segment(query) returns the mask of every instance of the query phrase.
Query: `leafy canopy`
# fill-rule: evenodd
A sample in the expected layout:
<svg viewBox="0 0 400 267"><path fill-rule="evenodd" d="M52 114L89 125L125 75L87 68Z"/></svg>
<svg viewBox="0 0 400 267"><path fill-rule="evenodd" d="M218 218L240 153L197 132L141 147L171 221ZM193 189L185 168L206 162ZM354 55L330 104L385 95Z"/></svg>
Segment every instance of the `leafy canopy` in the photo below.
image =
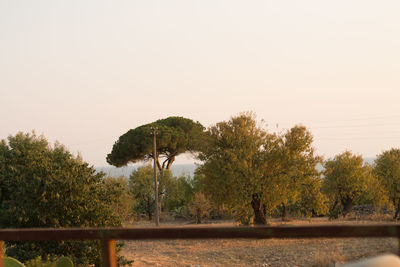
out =
<svg viewBox="0 0 400 267"><path fill-rule="evenodd" d="M132 172L129 178L129 190L135 201L136 201L134 209L139 213L146 213L150 221L151 220L155 207L154 177L154 171L151 165L145 165L140 167ZM158 181L158 196L160 201L164 197L169 195L168 189L172 179L171 171L167 170L160 173Z"/></svg>
<svg viewBox="0 0 400 267"><path fill-rule="evenodd" d="M205 163L198 169L203 175L202 180L204 191L216 205L226 204L234 210L237 218L243 223L250 223L253 217L256 224L267 224L266 216L279 204L300 201L299 193L304 183L311 183L319 175L315 168L320 159L314 155L314 150L311 146L312 142L312 137L305 127L297 126L283 134L270 134L257 124L254 113L242 113L228 121L218 123L209 129L209 141L198 157ZM314 187L319 185L315 182Z"/></svg>
<svg viewBox="0 0 400 267"><path fill-rule="evenodd" d="M326 161L324 165L325 169L324 174L323 188L330 201L330 215L337 218L340 214L345 215L351 210L352 206L358 204L377 203L377 204L385 202L383 190L379 182L373 174L371 166L363 163L363 159L362 156L353 154L349 151L345 151L331 159Z"/></svg>
<svg viewBox="0 0 400 267"><path fill-rule="evenodd" d="M90 227L117 226L121 225L120 217L113 213L112 206L114 201L109 195L104 185L103 174L95 174L95 170L86 163L79 157L75 157L61 145L57 144L52 148L44 137L39 137L34 134L26 134L20 133L15 136L11 136L0 142L0 228L52 227ZM64 242L9 242L7 248L7 254L24 261L40 256L44 257L48 254L56 256L68 255L78 263L100 265L98 242Z"/></svg>
<svg viewBox="0 0 400 267"><path fill-rule="evenodd" d="M176 156L182 153L198 151L201 146L204 135L204 128L199 122L195 122L189 119L181 117L169 117L149 124L143 125L131 130L119 137L118 141L114 145L112 151L107 157L107 162L112 165L119 167L127 164L149 159L154 157L153 152L153 139L152 128L157 128L157 151L156 160L159 169L169 169L174 161ZM159 161L162 158L162 162Z"/></svg>
<svg viewBox="0 0 400 267"><path fill-rule="evenodd" d="M391 150L385 151L378 156L375 162L374 172L386 190L390 201L396 208L395 214L395 218L397 218L399 213L400 205L400 149L391 148Z"/></svg>

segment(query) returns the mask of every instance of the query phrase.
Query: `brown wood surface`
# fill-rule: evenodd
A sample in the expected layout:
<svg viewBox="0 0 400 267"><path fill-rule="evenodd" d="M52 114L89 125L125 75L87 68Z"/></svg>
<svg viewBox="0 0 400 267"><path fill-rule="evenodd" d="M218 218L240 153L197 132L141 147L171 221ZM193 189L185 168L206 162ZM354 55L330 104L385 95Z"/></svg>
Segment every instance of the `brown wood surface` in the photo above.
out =
<svg viewBox="0 0 400 267"><path fill-rule="evenodd" d="M4 241L0 241L0 267L4 267L4 251L3 253L4 245Z"/></svg>
<svg viewBox="0 0 400 267"><path fill-rule="evenodd" d="M0 240L9 241L25 241L32 240L41 241L46 240L50 241L69 240L100 240L102 247L102 254L103 266L108 267L116 267L116 261L115 240L162 239L184 239L241 238L347 238L356 237L360 238L375 237L395 237L400 238L400 225L395 225L340 225L306 226L284 226L262 227L185 227L179 228L175 227L139 228L81 228L33 229L4 229L0 230ZM0 241L0 267L4 266L2 250L3 241Z"/></svg>
<svg viewBox="0 0 400 267"><path fill-rule="evenodd" d="M117 267L116 245L116 244L115 240L103 240L101 241L102 255L102 266L105 267Z"/></svg>
<svg viewBox="0 0 400 267"><path fill-rule="evenodd" d="M143 228L68 228L46 229L4 229L0 230L0 240L8 241L45 240L86 240L123 239L127 240L144 239L188 239L233 238L340 238L363 237L400 237L400 225L331 225L327 226L284 226L262 227L187 227L179 228L175 227Z"/></svg>

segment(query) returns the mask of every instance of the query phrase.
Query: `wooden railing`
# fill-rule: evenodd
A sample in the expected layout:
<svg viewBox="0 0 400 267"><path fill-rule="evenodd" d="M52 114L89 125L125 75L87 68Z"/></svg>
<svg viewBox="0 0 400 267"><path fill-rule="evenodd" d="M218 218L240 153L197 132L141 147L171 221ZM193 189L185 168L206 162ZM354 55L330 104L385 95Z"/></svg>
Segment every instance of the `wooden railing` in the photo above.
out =
<svg viewBox="0 0 400 267"><path fill-rule="evenodd" d="M241 238L254 239L277 238L365 238L394 237L400 239L400 225L395 225L332 225L310 226L284 226L262 227L181 227L137 228L99 228L31 229L8 229L0 230L0 267L3 267L3 241L50 241L73 240L100 240L102 249L102 258L103 266L117 266L116 261L116 257L115 240L164 239L228 239Z"/></svg>

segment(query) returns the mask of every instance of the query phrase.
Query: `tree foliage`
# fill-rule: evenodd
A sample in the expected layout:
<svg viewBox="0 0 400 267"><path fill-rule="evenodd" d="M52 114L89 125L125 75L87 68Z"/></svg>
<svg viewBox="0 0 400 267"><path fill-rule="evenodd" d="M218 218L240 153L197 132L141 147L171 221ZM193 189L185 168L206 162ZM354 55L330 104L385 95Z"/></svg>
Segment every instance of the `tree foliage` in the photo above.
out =
<svg viewBox="0 0 400 267"><path fill-rule="evenodd" d="M95 174L95 170L86 163L79 157L75 157L61 145L57 144L52 148L44 137L39 137L34 134L26 134L20 133L15 136L8 137L8 141L2 139L0 146L0 224L2 228L49 227L92 227L117 226L121 224L120 217L113 214L112 207L114 200L110 198L102 178L104 174ZM65 242L8 242L7 247L7 254L24 261L40 256L44 257L48 254L57 256L68 255L79 263L100 265L100 250L97 242Z"/></svg>
<svg viewBox="0 0 400 267"><path fill-rule="evenodd" d="M395 149L393 148L378 155L375 161L374 172L386 190L388 195L389 201L396 207L394 217L395 219L399 218L400 202L400 149Z"/></svg>
<svg viewBox="0 0 400 267"><path fill-rule="evenodd" d="M143 125L131 130L119 137L118 141L114 145L112 151L107 157L107 162L112 165L119 167L127 164L150 159L154 157L153 152L153 141L152 128L157 128L157 152L156 159L157 165L160 170L165 169L169 169L177 156L182 153L189 152L194 152L200 149L204 135L204 128L199 122L195 122L189 119L181 117L170 117L148 124Z"/></svg>
<svg viewBox="0 0 400 267"><path fill-rule="evenodd" d="M199 171L203 174L204 191L214 203L227 205L233 209L237 218L243 223L250 223L254 217L255 224L267 224L267 215L279 205L286 205L290 202L296 202L300 200L299 193L304 183L318 177L318 173L315 168L320 159L314 155L314 150L311 146L313 136L302 126L296 126L283 134L270 134L257 124L255 117L252 113L242 113L228 121L218 123L210 128L208 132L210 136L209 141L199 156L204 162Z"/></svg>
<svg viewBox="0 0 400 267"><path fill-rule="evenodd" d="M194 193L194 188L190 177L182 176L177 177L173 177L169 179L166 185L166 194L164 198L164 206L166 211L178 211L184 208L188 208L188 204L193 201Z"/></svg>
<svg viewBox="0 0 400 267"><path fill-rule="evenodd" d="M137 213L145 213L148 217L149 220L151 220L154 212L155 206L154 179L154 170L150 165L146 165L140 167L132 172L129 179L129 183L130 193L135 200L135 209ZM161 199L168 195L167 189L168 189L172 179L171 171L164 171L158 175L158 189L159 202L161 202Z"/></svg>
<svg viewBox="0 0 400 267"><path fill-rule="evenodd" d="M132 195L135 200L135 208L136 212L141 213L145 213L148 217L149 220L152 220L153 213L155 204L154 183L154 177L153 168L149 165L143 167L139 167L136 171L135 169L130 176L129 181L130 194Z"/></svg>
<svg viewBox="0 0 400 267"><path fill-rule="evenodd" d="M328 202L326 195L321 192L322 183L322 179L318 176L310 176L305 178L299 191L298 200L294 204L295 213L310 218L313 216L327 215L329 209L327 204Z"/></svg>
<svg viewBox="0 0 400 267"><path fill-rule="evenodd" d="M200 159L205 163L199 169L204 175L203 181L206 185L204 187L207 194L216 205L226 204L236 210L242 209L251 210L251 204L253 200L262 196L263 188L268 185L263 182L262 176L263 162L261 150L266 140L266 134L257 124L254 119L252 114L242 114L237 117L234 117L229 121L217 123L208 130L210 137L209 142L200 155ZM260 209L255 209L254 212L261 211L260 220L265 222L264 206L263 199L257 199ZM241 217L240 221L247 221Z"/></svg>
<svg viewBox="0 0 400 267"><path fill-rule="evenodd" d="M280 159L279 158L281 171L278 175L278 182L281 199L282 220L286 219L287 215L287 209L288 205L293 205L297 204L301 210L301 214L308 215L311 213L318 214L322 214L327 210L324 202L324 198L320 190L321 186L320 179L320 174L316 167L318 163L321 163L322 159L316 155L312 145L313 137L309 131L303 126L295 126L283 134L279 139Z"/></svg>
<svg viewBox="0 0 400 267"><path fill-rule="evenodd" d="M123 176L115 178L116 177L104 177L104 181L107 193L107 197L113 199L112 209L115 216L121 217L123 221L129 220L132 215L134 206L135 206L135 201L133 197L130 193L129 183L127 178Z"/></svg>
<svg viewBox="0 0 400 267"><path fill-rule="evenodd" d="M371 166L363 163L363 159L362 156L353 154L349 151L345 151L331 159L326 161L324 165L325 169L324 176L323 188L330 201L330 215L333 217L337 217L342 214L344 216L349 213L353 205L369 203L383 203L385 200L385 195L379 182L373 174Z"/></svg>
<svg viewBox="0 0 400 267"><path fill-rule="evenodd" d="M207 216L211 210L211 206L208 200L204 194L200 192L196 192L194 195L193 200L189 203L188 207L190 211L194 216L197 224L201 224L202 222L203 217Z"/></svg>

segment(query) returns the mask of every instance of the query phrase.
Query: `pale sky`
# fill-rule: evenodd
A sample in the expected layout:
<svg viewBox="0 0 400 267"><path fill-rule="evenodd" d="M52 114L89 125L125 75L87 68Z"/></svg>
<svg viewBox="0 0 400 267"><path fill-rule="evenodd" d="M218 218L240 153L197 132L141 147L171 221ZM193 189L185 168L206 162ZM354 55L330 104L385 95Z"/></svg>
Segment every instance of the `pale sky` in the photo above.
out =
<svg viewBox="0 0 400 267"><path fill-rule="evenodd" d="M373 157L387 149L400 146L400 1L396 0L301 0L283 1L229 0L135 0L117 1L91 0L0 0L0 140L21 131L42 134L52 142L58 140L74 153L80 152L86 161L97 166L106 165L105 157L118 137L130 129L169 116L182 116L198 121L207 127L244 111L253 111L273 129L287 129L302 122L314 134L316 151L327 159L347 149L367 157ZM190 158L183 156L177 162L191 162Z"/></svg>

